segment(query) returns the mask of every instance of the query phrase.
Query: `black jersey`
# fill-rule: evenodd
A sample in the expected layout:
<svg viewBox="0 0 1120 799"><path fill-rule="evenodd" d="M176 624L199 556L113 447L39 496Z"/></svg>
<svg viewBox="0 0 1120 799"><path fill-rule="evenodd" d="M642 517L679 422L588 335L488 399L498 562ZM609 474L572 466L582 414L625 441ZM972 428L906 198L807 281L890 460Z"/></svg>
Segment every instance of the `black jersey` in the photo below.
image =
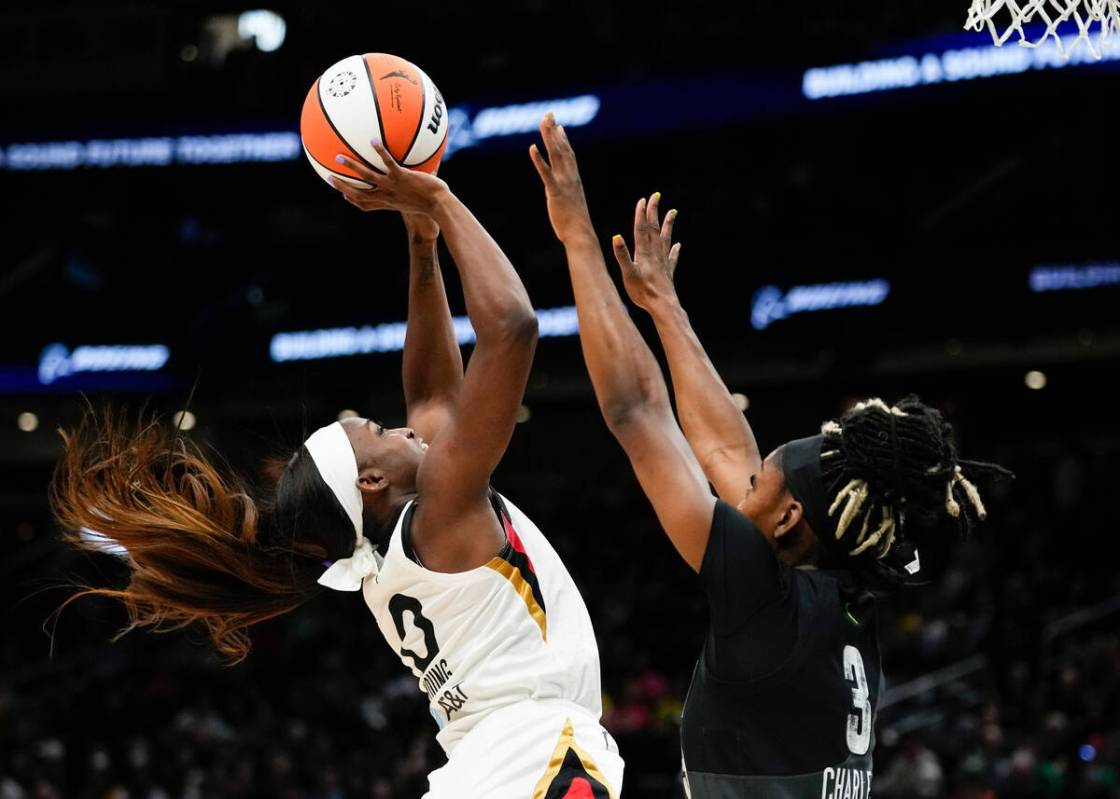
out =
<svg viewBox="0 0 1120 799"><path fill-rule="evenodd" d="M873 603L857 603L847 573L792 568L780 561L756 526L726 503L716 503L711 532L700 575L711 608L711 626L693 676L683 715L682 744L686 783L691 799L739 799L743 797L773 797L777 799L865 799L870 795L875 711L882 682Z"/></svg>

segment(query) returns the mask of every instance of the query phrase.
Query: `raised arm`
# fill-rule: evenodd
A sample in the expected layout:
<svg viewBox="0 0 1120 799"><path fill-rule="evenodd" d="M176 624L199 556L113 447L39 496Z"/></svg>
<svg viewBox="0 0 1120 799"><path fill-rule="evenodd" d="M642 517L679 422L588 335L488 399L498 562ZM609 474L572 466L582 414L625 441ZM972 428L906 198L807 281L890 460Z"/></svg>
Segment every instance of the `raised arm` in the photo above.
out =
<svg viewBox="0 0 1120 799"><path fill-rule="evenodd" d="M674 276L681 245L672 243L672 229L677 211L670 211L658 225L658 194L649 200L646 218L635 232L635 250L633 260L624 247L615 246L615 254L621 268L627 293L634 302L651 314L669 364L678 413L683 431L705 474L721 498L735 506L746 496L751 477L761 468L761 458L753 432L712 363L692 328L675 290Z"/></svg>
<svg viewBox="0 0 1120 799"><path fill-rule="evenodd" d="M715 503L702 472L672 414L665 383L658 364L633 323L608 272L589 215L575 157L562 127L556 125L550 114L541 124L541 133L548 155L547 163L534 144L529 153L544 184L550 217L555 233L565 247L579 320L581 345L599 406L609 429L626 451L634 470L663 527L684 560L698 572L707 543ZM643 200L635 212L640 220L647 211Z"/></svg>
<svg viewBox="0 0 1120 799"><path fill-rule="evenodd" d="M375 188L371 191L336 185L349 201L367 210L387 208L426 214L439 224L461 278L467 312L476 333L476 343L449 419L429 448L418 473L419 499L413 529L413 544L424 565L437 571L463 571L482 565L499 550L505 536L489 504L489 480L504 453L515 426L537 339L537 320L522 283L505 255L477 220L439 178L400 168L384 148L376 147L388 170L382 175L350 160L346 163Z"/></svg>
<svg viewBox="0 0 1120 799"><path fill-rule="evenodd" d="M451 417L460 392L463 376L463 361L455 335L437 254L438 224L424 215L405 213L403 217L409 238L409 289L408 322L403 354L402 379L409 426L423 439L430 444Z"/></svg>

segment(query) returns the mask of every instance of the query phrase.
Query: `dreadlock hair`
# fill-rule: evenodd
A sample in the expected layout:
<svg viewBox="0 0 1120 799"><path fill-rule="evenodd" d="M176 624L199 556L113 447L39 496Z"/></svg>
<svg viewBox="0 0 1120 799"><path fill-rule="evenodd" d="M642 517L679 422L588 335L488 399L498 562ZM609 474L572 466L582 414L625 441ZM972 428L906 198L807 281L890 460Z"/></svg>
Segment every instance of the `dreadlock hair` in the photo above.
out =
<svg viewBox="0 0 1120 799"><path fill-rule="evenodd" d="M140 627L163 633L198 623L204 626L215 648L232 664L245 658L250 648L247 627L293 610L321 591L317 582L326 561L349 557L355 549L354 529L341 506L321 477L305 447L301 446L279 473L272 496L255 498L246 483L226 468L216 467L197 446L154 419L131 426L123 415L88 413L75 431L62 431L64 450L49 491L52 507L69 543L83 549L122 552L131 575L124 589L84 586L58 609L85 595L98 595L122 601L131 621L116 637Z"/></svg>
<svg viewBox="0 0 1120 799"><path fill-rule="evenodd" d="M914 558L914 547L904 536L905 521L916 519L935 524L948 518L965 536L977 522L986 519L987 511L974 481L987 476L1011 477L1011 473L998 465L959 458L951 427L938 410L922 403L916 396L910 396L891 406L877 397L858 403L838 420L822 424L821 474L827 497L831 498L827 515L836 520L834 532L820 535L828 560L851 569L869 585L891 588L909 579L905 565Z"/></svg>

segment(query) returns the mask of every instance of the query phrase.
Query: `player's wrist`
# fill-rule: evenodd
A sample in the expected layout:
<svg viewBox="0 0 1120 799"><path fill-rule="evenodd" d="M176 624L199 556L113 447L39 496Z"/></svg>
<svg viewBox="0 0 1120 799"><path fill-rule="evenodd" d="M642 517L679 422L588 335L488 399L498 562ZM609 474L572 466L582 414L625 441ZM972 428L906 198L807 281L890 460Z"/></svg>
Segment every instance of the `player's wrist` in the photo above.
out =
<svg viewBox="0 0 1120 799"><path fill-rule="evenodd" d="M439 235L438 225L429 217L417 214L405 213L403 217L410 245L415 248L429 248L435 245Z"/></svg>
<svg viewBox="0 0 1120 799"><path fill-rule="evenodd" d="M412 247L419 250L428 250L434 248L438 240L438 233L432 234L428 232L416 231L409 231L409 242Z"/></svg>
<svg viewBox="0 0 1120 799"><path fill-rule="evenodd" d="M578 221L566 226L563 230L558 231L558 237L566 249L591 247L600 248L595 231L589 219Z"/></svg>
<svg viewBox="0 0 1120 799"><path fill-rule="evenodd" d="M462 205L446 183L440 181L439 185L432 188L427 197L427 206L423 212L434 220L440 227L444 227L450 215L457 206Z"/></svg>
<svg viewBox="0 0 1120 799"><path fill-rule="evenodd" d="M682 321L687 322L687 316L673 285L665 289L650 292L647 299L646 308L656 322L665 322Z"/></svg>

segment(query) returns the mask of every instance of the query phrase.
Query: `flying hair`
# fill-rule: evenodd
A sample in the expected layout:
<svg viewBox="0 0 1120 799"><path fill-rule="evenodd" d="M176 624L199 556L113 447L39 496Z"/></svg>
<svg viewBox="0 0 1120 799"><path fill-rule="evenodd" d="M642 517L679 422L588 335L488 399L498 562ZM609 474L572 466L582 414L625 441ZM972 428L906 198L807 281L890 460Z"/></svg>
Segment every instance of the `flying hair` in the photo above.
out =
<svg viewBox="0 0 1120 799"><path fill-rule="evenodd" d="M905 573L893 563L905 544L904 528L907 517L954 520L963 534L988 515L975 481L988 476L1010 477L1012 473L995 464L960 459L956 450L952 429L940 412L911 395L892 406L877 397L857 403L839 419L822 424L821 473L827 495L832 498L827 515L836 520L833 536L822 536L829 551L849 559L853 568L865 567L896 583Z"/></svg>
<svg viewBox="0 0 1120 799"><path fill-rule="evenodd" d="M232 664L244 658L250 649L249 626L291 611L319 592L317 582L326 561L349 556L354 550L354 529L301 447L280 472L274 490L257 491L187 438L155 419L132 423L122 414L89 414L78 428L63 432L63 452L50 489L52 508L70 544L87 551L118 551L129 566L129 582L123 587L82 586L59 610L82 596L97 595L121 601L130 619L122 634L139 627L162 633L194 625L203 626L216 650Z"/></svg>

